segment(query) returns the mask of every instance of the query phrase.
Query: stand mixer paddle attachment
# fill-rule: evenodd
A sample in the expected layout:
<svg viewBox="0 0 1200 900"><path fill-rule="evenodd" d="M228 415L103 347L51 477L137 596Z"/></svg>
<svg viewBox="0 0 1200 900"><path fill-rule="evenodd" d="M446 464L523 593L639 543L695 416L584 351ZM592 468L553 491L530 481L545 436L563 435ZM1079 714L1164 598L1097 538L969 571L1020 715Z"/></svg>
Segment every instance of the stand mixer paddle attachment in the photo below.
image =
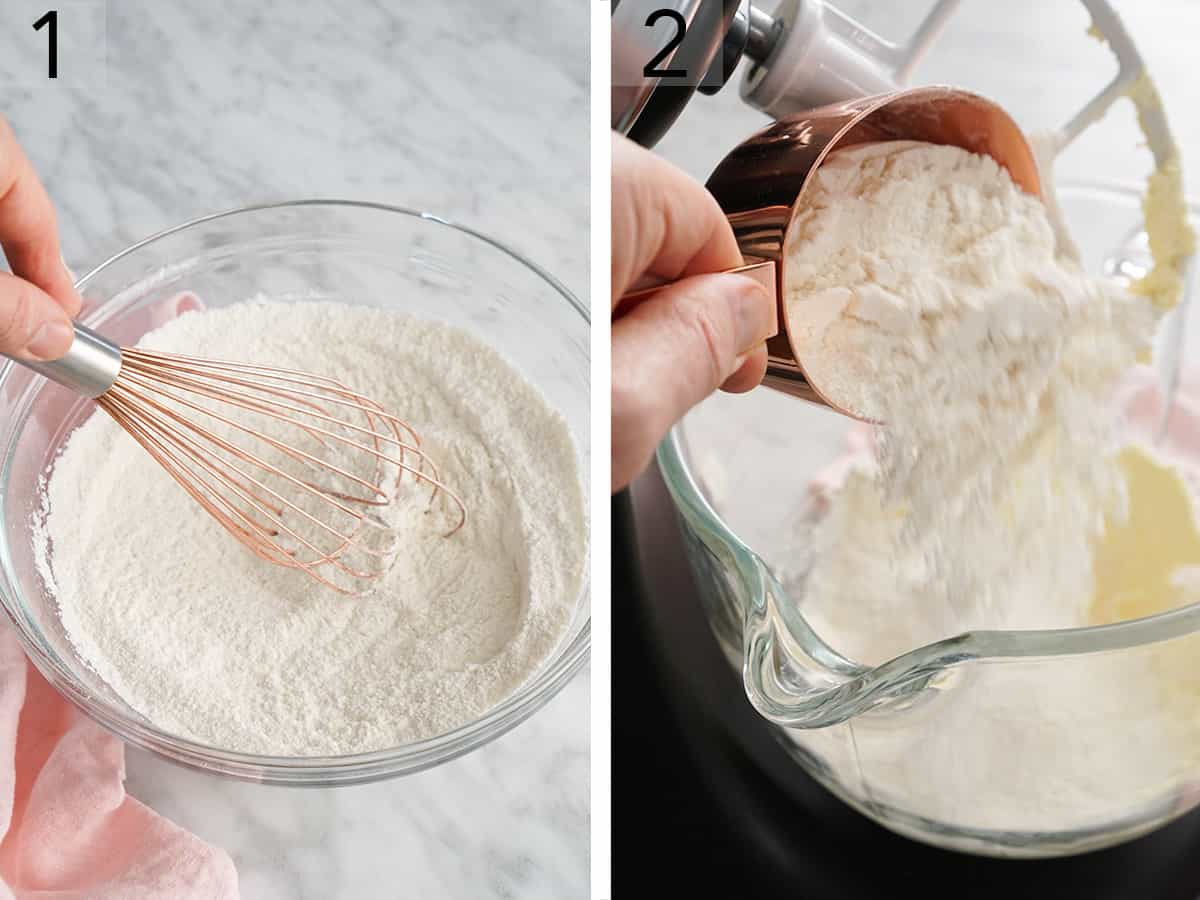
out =
<svg viewBox="0 0 1200 900"><path fill-rule="evenodd" d="M1135 45L1108 0L1080 0L1092 16L1092 31L1117 55L1118 74L1062 127L1038 142L1040 160L1013 119L994 101L951 86L903 87L960 5L960 0L937 1L906 42L889 42L821 0L785 0L771 16L749 3L708 0L622 0L612 11L612 126L647 147L663 136L695 93L714 94L729 80L743 56L752 60L741 86L743 100L778 120L738 145L716 168L706 184L727 215L748 266L773 262L779 333L768 342L767 386L862 420L881 422L887 411L856 409L824 380L805 370L803 349L790 335L784 288L787 276L783 250L800 200L815 172L834 150L874 141L912 140L956 146L994 158L1022 189L1052 206L1054 198L1043 194L1038 173L1123 96L1132 100L1155 165L1145 206L1153 266L1130 289L1150 296L1160 311L1180 307L1167 318L1160 370L1168 410L1177 387L1186 308L1195 276L1193 232L1188 221L1176 146L1160 101ZM666 46L662 21L678 23L678 41Z"/></svg>
<svg viewBox="0 0 1200 900"><path fill-rule="evenodd" d="M48 362L16 361L79 394L91 398L163 467L227 532L265 562L299 570L329 588L346 595L358 595L386 571L400 544L385 515L393 500L416 485L428 488L430 508L440 497L447 506L446 537L463 528L468 514L462 499L445 484L411 426L333 378L291 370L119 347L77 322L72 347L64 358Z"/></svg>

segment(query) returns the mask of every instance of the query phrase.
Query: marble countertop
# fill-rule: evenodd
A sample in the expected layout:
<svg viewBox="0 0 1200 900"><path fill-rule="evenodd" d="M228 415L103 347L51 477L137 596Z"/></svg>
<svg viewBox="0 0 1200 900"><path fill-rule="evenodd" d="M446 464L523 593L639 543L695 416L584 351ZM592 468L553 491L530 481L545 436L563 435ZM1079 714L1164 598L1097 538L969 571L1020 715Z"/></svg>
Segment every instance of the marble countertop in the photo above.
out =
<svg viewBox="0 0 1200 900"><path fill-rule="evenodd" d="M0 113L8 118L58 207L66 259L80 273L139 238L200 215L248 204L317 196L379 201L427 209L500 237L559 277L581 298L588 295L588 14L578 0L549 0L540 4L471 2L387 4L373 0L336 4L294 0L194 3L141 0L5 0L0 15ZM495 897L570 898L586 896L589 877L589 678L585 671L530 720L498 740L454 762L408 778L351 788L302 790L241 784L182 769L130 748L127 790L150 806L232 854L245 898ZM46 34L30 27L51 5L59 11L59 78L46 77Z"/></svg>

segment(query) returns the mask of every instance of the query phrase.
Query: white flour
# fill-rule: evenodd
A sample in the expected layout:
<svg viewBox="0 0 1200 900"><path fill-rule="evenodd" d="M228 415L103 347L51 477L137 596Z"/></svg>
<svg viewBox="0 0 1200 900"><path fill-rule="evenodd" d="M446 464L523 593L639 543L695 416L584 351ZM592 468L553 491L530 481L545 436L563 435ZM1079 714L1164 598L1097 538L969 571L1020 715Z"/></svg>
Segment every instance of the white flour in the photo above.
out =
<svg viewBox="0 0 1200 900"><path fill-rule="evenodd" d="M39 529L41 573L54 592L68 636L80 653L129 705L160 727L224 749L282 755L347 754L391 747L441 733L476 718L521 686L555 649L569 625L582 582L586 552L586 520L576 452L566 423L499 354L463 331L386 311L331 303L246 303L204 313L188 313L146 337L143 347L252 362L333 374L414 425L430 455L471 510L465 529L445 538L448 511L425 515L425 494L400 507L405 548L395 565L366 596L347 598L321 587L298 572L264 564L226 534L137 445L103 414L94 415L70 437L48 481L44 524Z"/></svg>
<svg viewBox="0 0 1200 900"><path fill-rule="evenodd" d="M875 664L967 629L1063 627L1086 624L1093 589L1092 546L1106 512L1120 516L1123 484L1114 459L1113 386L1149 343L1156 320L1148 302L1083 273L1068 241L1058 242L1044 206L1020 191L993 161L955 148L894 143L844 151L823 167L788 247L789 324L815 379L832 386L840 401L889 423L859 444L859 453L818 480L820 516L794 538L800 546L813 543L812 568L792 590L803 594L806 619L839 650L865 664ZM835 729L790 733L870 799L936 820L973 828L1035 831L1086 827L1127 815L1141 801L1150 802L1181 758L1148 699L1156 694L1146 655L1123 654L1045 663L983 664L949 671L940 690L905 711L863 716Z"/></svg>
<svg viewBox="0 0 1200 900"><path fill-rule="evenodd" d="M1155 320L1147 305L1111 283L1091 278L1062 250L1041 201L1021 191L992 159L949 146L891 142L842 150L822 166L791 231L787 268L789 322L801 357L816 382L846 406L888 423L878 434L881 478L870 478L859 506L882 503L887 512L870 522L861 511L826 531L830 552L813 572L818 585L842 593L869 576L854 554L890 548L892 578L916 579L931 596L921 600L926 610L951 611L936 638L965 627L1008 622L1034 628L1078 619L1082 610L1045 608L1031 618L1011 608L1015 580L1036 596L1051 586L1080 603L1088 597L1089 543L1120 496L1118 476L1107 451L1112 445L1111 387L1149 343ZM849 540L846 529L871 529L869 540Z"/></svg>

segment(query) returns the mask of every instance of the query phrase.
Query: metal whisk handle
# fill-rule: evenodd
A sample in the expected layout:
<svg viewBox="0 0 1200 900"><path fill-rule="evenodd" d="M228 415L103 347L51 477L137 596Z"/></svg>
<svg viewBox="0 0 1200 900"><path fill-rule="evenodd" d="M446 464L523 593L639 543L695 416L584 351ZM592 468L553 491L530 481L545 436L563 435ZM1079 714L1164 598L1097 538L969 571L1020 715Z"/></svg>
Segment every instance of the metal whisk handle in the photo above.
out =
<svg viewBox="0 0 1200 900"><path fill-rule="evenodd" d="M47 362L36 362L24 360L13 360L24 366L84 396L95 398L105 393L115 381L121 369L122 359L120 347L83 325L75 322L74 340L66 355L59 359Z"/></svg>

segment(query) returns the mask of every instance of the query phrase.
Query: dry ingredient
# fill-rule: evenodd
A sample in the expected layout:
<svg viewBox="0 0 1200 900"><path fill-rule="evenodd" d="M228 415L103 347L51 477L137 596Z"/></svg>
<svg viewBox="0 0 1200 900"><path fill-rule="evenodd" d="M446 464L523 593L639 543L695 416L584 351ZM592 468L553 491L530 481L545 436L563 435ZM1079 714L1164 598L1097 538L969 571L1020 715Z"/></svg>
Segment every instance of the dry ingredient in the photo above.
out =
<svg viewBox="0 0 1200 900"><path fill-rule="evenodd" d="M1167 502L1174 517L1194 520L1180 477L1165 463L1139 450L1121 449L1117 383L1147 350L1158 318L1155 303L1083 273L1070 240L1040 202L1021 193L993 161L953 148L894 143L849 150L830 160L798 220L789 254L789 327L800 327L801 357L827 369L852 405L887 421L886 429L856 429L856 450L817 480L817 516L800 524L795 543L814 545L802 587L805 615L817 632L850 657L870 665L967 629L1063 627L1090 624L1113 614L1136 615L1180 595L1172 575L1131 589L1125 554L1141 554L1149 564L1146 505ZM1188 763L1180 728L1195 718L1169 700L1184 647L1173 653L1098 654L1045 664L979 665L947 676L970 681L902 712L903 728L869 716L835 729L791 734L874 802L955 826L1010 831L1081 829L1128 815ZM1184 565L1200 551L1184 529L1179 542L1154 551Z"/></svg>
<svg viewBox="0 0 1200 900"><path fill-rule="evenodd" d="M300 572L265 565L229 537L135 443L104 416L92 416L68 440L45 487L44 516L36 531L41 574L56 598L65 630L77 651L128 705L161 728L223 749L279 755L336 755L382 749L437 735L478 717L519 688L552 653L568 629L582 582L586 550L586 520L575 446L565 421L497 352L462 330L396 313L330 302L285 304L259 299L210 312L190 312L145 337L143 347L331 373L416 425L426 449L471 508L467 527L443 538L450 512L437 503L427 515L424 491L394 505L404 552L366 596L349 598L321 588Z"/></svg>
<svg viewBox="0 0 1200 900"><path fill-rule="evenodd" d="M813 587L851 597L868 571L853 556L870 548L897 577L924 592L923 608L942 610L940 637L964 628L1013 622L1013 593L1042 595L1053 588L1083 603L1089 595L1090 547L1108 514L1120 511L1121 483L1109 451L1113 444L1112 386L1150 343L1155 320L1149 306L1112 283L1089 277L1060 244L1042 202L1021 190L994 160L955 147L890 141L842 150L821 167L796 216L787 250L789 326L804 365L846 405L887 423L878 433L879 477L865 476L845 496L857 511L837 511L820 533ZM1023 625L1035 627L1078 621L1083 609L1060 610L1050 605ZM850 540L847 528L873 532Z"/></svg>
<svg viewBox="0 0 1200 900"><path fill-rule="evenodd" d="M917 707L874 719L866 716L834 729L790 733L793 740L821 755L847 784L860 784L877 800L949 825L998 831L1036 832L1087 828L1124 818L1141 803L1161 803L1160 792L1175 778L1187 780L1197 740L1195 642L1185 639L1135 651L977 666L953 673L952 689ZM1093 549L1087 597L1045 585L1036 593L1022 577L998 591L992 612L972 608L973 628L1065 627L1113 622L1163 611L1195 594L1200 548L1194 498L1200 481L1195 420L1181 428L1167 454L1127 444L1114 461L1128 495L1128 507L1108 523ZM828 513L804 525L795 537L809 540L814 531L855 544L832 553L824 542L821 551L846 579L832 592L830 576L806 595L805 617L842 652L873 664L945 636L949 616L915 571L897 569L858 540L898 541L879 511L875 464L869 434L859 429L848 456L821 474L814 486ZM1135 418L1134 442L1155 428L1153 409L1139 411L1122 396L1121 406ZM1152 373L1136 372L1131 380L1142 390L1158 392ZM1194 383L1185 387L1190 400L1200 396Z"/></svg>

